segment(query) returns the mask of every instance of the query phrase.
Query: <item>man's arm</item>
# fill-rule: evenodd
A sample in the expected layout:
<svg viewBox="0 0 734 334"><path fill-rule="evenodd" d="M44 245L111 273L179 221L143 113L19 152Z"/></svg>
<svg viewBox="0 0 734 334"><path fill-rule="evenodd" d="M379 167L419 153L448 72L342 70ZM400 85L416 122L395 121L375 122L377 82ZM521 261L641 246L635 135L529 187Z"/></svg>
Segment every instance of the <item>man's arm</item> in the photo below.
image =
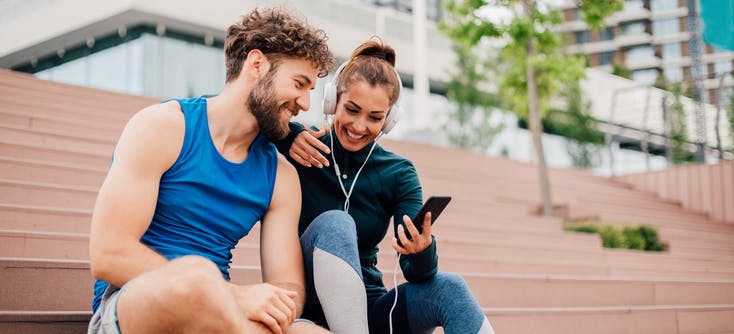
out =
<svg viewBox="0 0 734 334"><path fill-rule="evenodd" d="M147 229L153 216L157 199L159 182L162 175L176 160L182 146L185 129L185 122L179 106L175 101L149 107L139 112L131 118L122 133L115 150L114 160L100 189L92 217L90 239L90 262L92 274L95 278L120 286L143 273L162 266L167 263L167 259L141 243L140 239Z"/></svg>
<svg viewBox="0 0 734 334"><path fill-rule="evenodd" d="M263 281L283 288L297 292L296 301L297 308L296 315L300 315L305 298L305 291L302 254L298 234L298 224L301 206L301 191L296 170L283 156L279 155L278 168L274 191L270 206L262 220L260 242L262 274Z"/></svg>

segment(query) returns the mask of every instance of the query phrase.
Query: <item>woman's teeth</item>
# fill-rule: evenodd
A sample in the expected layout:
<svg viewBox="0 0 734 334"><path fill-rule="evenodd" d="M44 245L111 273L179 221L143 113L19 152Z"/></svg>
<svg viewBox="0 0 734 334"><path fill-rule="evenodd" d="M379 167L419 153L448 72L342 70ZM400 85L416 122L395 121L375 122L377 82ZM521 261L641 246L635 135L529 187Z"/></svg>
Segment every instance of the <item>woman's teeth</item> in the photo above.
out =
<svg viewBox="0 0 734 334"><path fill-rule="evenodd" d="M355 140L360 139L365 136L363 135L356 135L352 133L348 130L346 130L347 135L352 139L356 139Z"/></svg>

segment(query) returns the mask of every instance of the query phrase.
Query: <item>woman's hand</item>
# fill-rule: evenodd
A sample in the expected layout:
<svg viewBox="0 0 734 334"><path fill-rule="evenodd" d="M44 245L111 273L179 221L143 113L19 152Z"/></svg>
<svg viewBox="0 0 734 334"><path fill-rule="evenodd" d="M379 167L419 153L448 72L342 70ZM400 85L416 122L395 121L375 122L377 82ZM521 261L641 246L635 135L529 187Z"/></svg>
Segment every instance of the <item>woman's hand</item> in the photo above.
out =
<svg viewBox="0 0 734 334"><path fill-rule="evenodd" d="M395 250L401 254L406 255L416 254L422 252L432 244L431 229L431 213L427 212L423 220L422 233L419 233L417 229L411 220L407 215L402 216L404 224L400 224L397 231L398 237L403 246L401 247L398 243L398 239L394 237L392 243ZM407 232L412 240L408 239L405 226L407 228Z"/></svg>
<svg viewBox="0 0 734 334"><path fill-rule="evenodd" d="M327 132L324 130L314 131L307 128L298 134L294 140L289 150L290 157L300 164L306 167L310 167L314 166L320 168L324 166L329 166L329 161L319 150L327 154L330 153L329 147L317 139L323 136Z"/></svg>

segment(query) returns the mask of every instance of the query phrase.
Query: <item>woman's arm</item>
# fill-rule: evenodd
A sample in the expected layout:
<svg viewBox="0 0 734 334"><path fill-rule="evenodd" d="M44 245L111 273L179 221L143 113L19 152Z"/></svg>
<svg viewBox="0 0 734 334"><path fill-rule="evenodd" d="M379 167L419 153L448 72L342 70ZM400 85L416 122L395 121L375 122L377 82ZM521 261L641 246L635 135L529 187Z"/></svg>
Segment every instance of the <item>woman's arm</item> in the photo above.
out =
<svg viewBox="0 0 734 334"><path fill-rule="evenodd" d="M416 215L422 205L422 189L415 168L411 162L406 160L395 174L397 178L395 183L396 201L395 213L393 218L395 238L399 238L404 246L397 245L397 240L393 240L393 247L401 254L400 261L401 268L406 279L410 282L421 282L429 279L436 274L438 267L435 238L431 235L430 218L424 220L423 234L418 234L410 218ZM412 241L405 238L409 233L412 237Z"/></svg>
<svg viewBox="0 0 734 334"><path fill-rule="evenodd" d="M316 131L306 128L298 122L290 122L289 127L291 131L285 139L275 142L276 147L281 154L289 156L292 161L306 167L310 167L314 166L320 168L324 166L329 166L329 160L320 152L330 153L330 149L318 139L326 133L324 129Z"/></svg>

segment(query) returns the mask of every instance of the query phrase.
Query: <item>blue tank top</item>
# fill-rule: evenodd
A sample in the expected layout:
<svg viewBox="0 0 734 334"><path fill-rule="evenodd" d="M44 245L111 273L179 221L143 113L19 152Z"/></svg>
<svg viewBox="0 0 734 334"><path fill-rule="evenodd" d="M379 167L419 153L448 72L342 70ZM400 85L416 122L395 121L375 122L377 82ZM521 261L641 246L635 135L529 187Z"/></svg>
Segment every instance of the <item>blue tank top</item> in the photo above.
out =
<svg viewBox="0 0 734 334"><path fill-rule="evenodd" d="M260 133L251 145L246 160L241 163L234 163L223 158L214 145L208 126L206 98L178 99L185 118L185 137L179 157L172 167L162 175L155 212L150 226L142 237L141 242L169 259L190 255L200 255L213 261L219 268L225 278L229 279L229 266L231 262L231 251L241 238L247 235L256 222L260 220L268 209L274 188L278 159L275 146ZM103 293L109 283L97 280L94 289L95 294L92 305L94 312L98 307Z"/></svg>

